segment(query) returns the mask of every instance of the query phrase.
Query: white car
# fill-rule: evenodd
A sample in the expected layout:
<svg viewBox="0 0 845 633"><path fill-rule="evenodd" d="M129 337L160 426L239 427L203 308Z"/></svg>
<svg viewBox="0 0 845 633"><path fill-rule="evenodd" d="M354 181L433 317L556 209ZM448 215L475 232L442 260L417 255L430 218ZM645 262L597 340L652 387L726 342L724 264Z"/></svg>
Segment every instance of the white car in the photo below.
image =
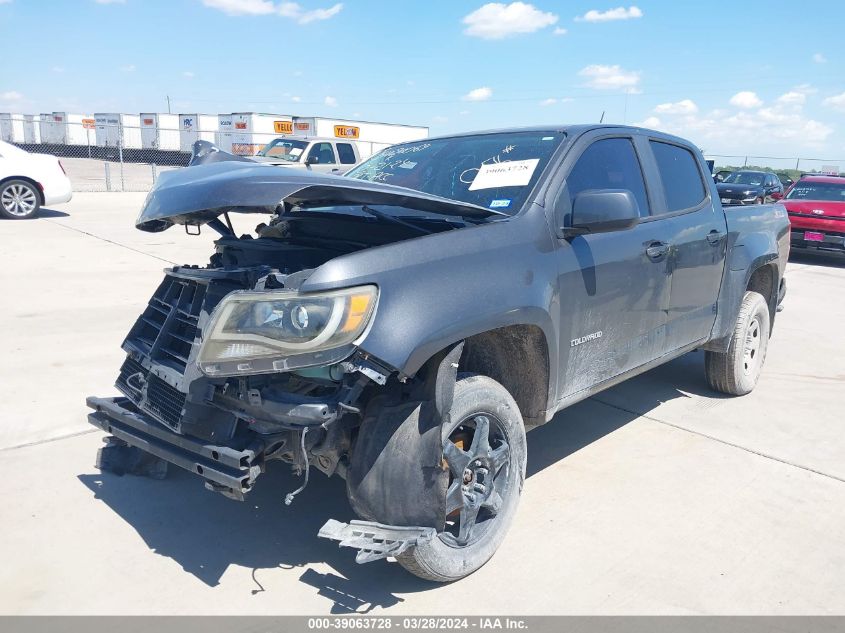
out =
<svg viewBox="0 0 845 633"><path fill-rule="evenodd" d="M51 155L30 153L6 142L0 140L0 217L11 219L24 219L35 217L42 205L51 205L70 201L72 194L71 183L57 157Z"/></svg>

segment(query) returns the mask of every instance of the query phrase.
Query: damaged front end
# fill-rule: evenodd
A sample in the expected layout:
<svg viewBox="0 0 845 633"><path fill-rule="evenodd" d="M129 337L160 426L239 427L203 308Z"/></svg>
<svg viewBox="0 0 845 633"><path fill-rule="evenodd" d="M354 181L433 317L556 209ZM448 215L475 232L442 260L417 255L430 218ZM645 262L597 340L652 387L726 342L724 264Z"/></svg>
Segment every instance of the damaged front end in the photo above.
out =
<svg viewBox="0 0 845 633"><path fill-rule="evenodd" d="M271 460L284 461L305 477L302 488L286 496L286 504L307 484L309 467L346 478L353 509L367 521L345 531L329 523L321 535L357 544L364 535L393 545L366 549L361 561L392 555L427 537L443 523L442 508L446 483L434 382L408 378L366 352L364 342L378 307L379 291L376 281L348 286L339 281L336 289L305 293L302 288L313 270L334 258L367 248L467 225L456 219L428 219L424 230L404 222L379 222L370 217L331 215L320 209L333 205L393 205L446 216L482 219L491 211L402 188L239 163L218 162L164 174L148 198L136 224L140 230L161 231L175 224L207 225L221 233L209 265L171 267L122 344L127 355L115 383L121 397L87 399L90 423L111 435L98 457L98 467L115 472L161 476L169 463L202 477L207 488L242 501ZM227 213L271 213L270 224L259 224L256 237L234 235ZM386 494L384 486L389 479L396 494Z"/></svg>
<svg viewBox="0 0 845 633"><path fill-rule="evenodd" d="M273 345L272 330L286 331L279 319L288 319L288 330L296 328L289 315L297 316L302 329L322 315L304 313L314 302L299 304L300 313L285 308L298 293L285 285L287 276L272 272L272 289L266 289L268 272L264 269L208 269L177 267L170 269L122 345L127 354L115 383L123 398L89 398L89 421L123 441L204 477L207 487L239 500L249 491L269 459L283 459L302 469L311 463L329 475L344 467L340 459L349 446L350 429L359 411L356 405L367 384L385 382L389 372L357 352L354 345L343 345L282 356L261 346L263 339ZM366 312L327 316L343 324L367 317ZM311 434L303 456L300 438L306 428L318 431ZM252 292L265 299L249 301L251 314L244 314L243 305ZM359 334L363 323L358 323L341 341ZM202 362L203 356L216 355L213 362ZM219 331L219 336L201 336L203 332ZM307 342L292 341L292 346L307 347ZM234 318L236 333L226 331ZM335 312L340 300L332 296Z"/></svg>

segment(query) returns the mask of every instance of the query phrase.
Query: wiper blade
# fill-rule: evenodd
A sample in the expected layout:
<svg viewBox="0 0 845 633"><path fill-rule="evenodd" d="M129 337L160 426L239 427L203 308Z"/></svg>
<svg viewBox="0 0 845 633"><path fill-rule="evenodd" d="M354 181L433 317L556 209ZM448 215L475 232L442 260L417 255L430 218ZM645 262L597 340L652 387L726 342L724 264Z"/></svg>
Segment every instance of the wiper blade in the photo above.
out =
<svg viewBox="0 0 845 633"><path fill-rule="evenodd" d="M362 205L362 211L382 220L410 228L424 234L430 234L434 232L432 231L420 226L407 222L395 217L372 208L367 205Z"/></svg>

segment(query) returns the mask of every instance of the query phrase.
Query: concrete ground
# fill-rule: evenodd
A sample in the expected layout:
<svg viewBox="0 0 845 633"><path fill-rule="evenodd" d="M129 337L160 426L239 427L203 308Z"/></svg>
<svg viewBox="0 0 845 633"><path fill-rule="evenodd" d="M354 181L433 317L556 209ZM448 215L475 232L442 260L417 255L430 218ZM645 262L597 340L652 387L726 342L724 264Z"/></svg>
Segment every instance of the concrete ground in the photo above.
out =
<svg viewBox="0 0 845 633"><path fill-rule="evenodd" d="M0 614L303 614L363 612L398 614L845 614L845 440L841 413L845 366L845 262L827 257L800 257L789 265L786 310L779 315L764 374L753 395L726 399L706 389L700 353L688 355L571 408L529 435L528 479L518 515L504 545L489 564L471 577L447 586L431 585L384 561L358 567L351 552L315 537L326 518L351 519L342 481L315 474L308 489L288 508L283 495L300 484L283 465L270 470L244 504L204 490L199 480L180 470L164 481L100 474L92 465L103 435L86 425L85 395L109 395L123 355L118 346L170 263L205 263L213 235L190 237L177 228L153 235L131 228L144 194L78 194L72 203L29 222L0 222L2 362L0 366L0 472L3 484L0 553ZM243 228L256 222L239 217Z"/></svg>

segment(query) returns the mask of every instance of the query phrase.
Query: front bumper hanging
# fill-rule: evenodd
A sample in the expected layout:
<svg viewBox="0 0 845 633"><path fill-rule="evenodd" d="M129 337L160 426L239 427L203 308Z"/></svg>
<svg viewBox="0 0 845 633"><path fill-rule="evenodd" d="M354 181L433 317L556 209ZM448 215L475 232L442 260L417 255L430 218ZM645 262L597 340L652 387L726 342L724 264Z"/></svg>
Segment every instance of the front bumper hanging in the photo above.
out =
<svg viewBox="0 0 845 633"><path fill-rule="evenodd" d="M435 529L430 527L411 527L382 525L374 522L354 520L347 524L330 518L317 533L319 537L339 541L339 546L358 549L355 562L361 564L389 557L394 557L411 548L433 539L436 535Z"/></svg>
<svg viewBox="0 0 845 633"><path fill-rule="evenodd" d="M88 422L133 447L137 448L204 478L207 488L238 500L243 500L245 494L250 491L263 469L264 445L258 440L242 450L226 446L213 445L194 438L176 434L139 412L126 397L110 398L88 397L85 403L94 411L88 415Z"/></svg>

